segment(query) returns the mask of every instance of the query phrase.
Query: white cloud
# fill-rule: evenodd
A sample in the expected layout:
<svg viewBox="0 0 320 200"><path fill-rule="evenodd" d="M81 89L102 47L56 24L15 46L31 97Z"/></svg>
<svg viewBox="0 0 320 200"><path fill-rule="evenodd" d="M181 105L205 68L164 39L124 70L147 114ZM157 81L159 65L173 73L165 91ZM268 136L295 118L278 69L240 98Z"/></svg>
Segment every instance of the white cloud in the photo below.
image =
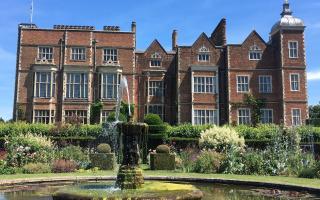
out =
<svg viewBox="0 0 320 200"><path fill-rule="evenodd" d="M307 75L307 79L310 80L320 80L320 71L316 71L318 72L308 72Z"/></svg>

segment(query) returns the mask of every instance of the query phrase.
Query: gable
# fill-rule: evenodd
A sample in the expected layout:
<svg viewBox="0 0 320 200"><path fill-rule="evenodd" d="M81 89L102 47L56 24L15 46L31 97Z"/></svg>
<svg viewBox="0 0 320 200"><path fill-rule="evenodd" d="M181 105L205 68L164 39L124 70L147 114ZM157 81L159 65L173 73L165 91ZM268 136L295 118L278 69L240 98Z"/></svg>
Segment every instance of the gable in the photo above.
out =
<svg viewBox="0 0 320 200"><path fill-rule="evenodd" d="M255 31L252 31L244 41L241 46L247 46L258 45L262 47L266 47L267 45L267 44L258 33L254 30Z"/></svg>
<svg viewBox="0 0 320 200"><path fill-rule="evenodd" d="M208 49L212 49L213 47L213 45L205 33L202 33L192 45L193 46L191 46L194 51L199 51L199 49L204 48L204 47Z"/></svg>
<svg viewBox="0 0 320 200"><path fill-rule="evenodd" d="M155 39L149 46L146 50L145 52L145 56L149 56L149 58L152 54L156 53L162 55L163 55L167 54L166 50L165 50L159 42L159 41Z"/></svg>

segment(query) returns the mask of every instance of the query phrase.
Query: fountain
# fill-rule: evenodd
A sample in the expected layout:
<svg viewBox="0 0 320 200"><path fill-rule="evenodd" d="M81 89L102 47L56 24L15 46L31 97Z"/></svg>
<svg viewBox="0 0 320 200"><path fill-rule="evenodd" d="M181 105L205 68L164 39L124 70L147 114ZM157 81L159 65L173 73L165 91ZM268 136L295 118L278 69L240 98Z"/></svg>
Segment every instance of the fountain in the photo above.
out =
<svg viewBox="0 0 320 200"><path fill-rule="evenodd" d="M121 79L118 91L118 96L115 117L115 122L106 125L109 137L114 139L112 140L117 143L112 146L121 151L117 153L119 158L122 155L121 167L120 165L115 183L110 185L103 183L88 184L76 186L72 186L69 188L64 188L56 192L53 198L55 200L70 199L74 200L81 199L158 199L164 199L199 200L203 197L202 192L192 185L161 182L149 182L144 185L144 180L142 170L139 166L140 156L140 150L139 145L141 145L148 131L148 125L144 123L138 123L133 121L130 106L128 114L129 122L120 122L119 117L121 102L123 94L123 90L126 89L127 95L127 102L130 104L127 79L123 76Z"/></svg>

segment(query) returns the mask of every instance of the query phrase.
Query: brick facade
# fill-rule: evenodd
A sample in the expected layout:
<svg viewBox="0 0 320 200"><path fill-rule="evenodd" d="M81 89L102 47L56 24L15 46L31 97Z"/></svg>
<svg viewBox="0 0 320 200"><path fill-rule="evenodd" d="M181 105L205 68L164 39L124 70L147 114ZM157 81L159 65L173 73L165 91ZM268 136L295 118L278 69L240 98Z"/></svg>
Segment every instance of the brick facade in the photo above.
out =
<svg viewBox="0 0 320 200"><path fill-rule="evenodd" d="M308 117L307 104L306 69L304 38L304 26L300 24L282 24L282 19L272 29L269 42L265 42L256 31L252 31L242 44L227 44L226 31L226 20L222 19L209 37L203 32L191 46L180 46L177 42L178 33L175 29L172 34L172 50L168 51L155 39L145 51L136 51L136 23L132 23L131 31L120 31L118 27L104 27L104 30L97 30L93 27L85 26L56 26L52 29L41 29L32 24L19 24L14 108L13 115L15 120L24 119L29 122L40 122L39 111L49 111L51 122L65 122L68 111L85 111L85 123L89 123L91 104L97 100L101 100L103 104L101 119L116 108L116 99L114 95L120 76L127 76L130 102L135 104L135 118L141 122L146 113L157 113L167 122L173 124L191 122L195 124L201 123L236 124L246 118L240 119L240 110L244 108L249 109L252 115L253 109L244 103L245 94L249 94L258 99L263 99L265 103L261 109L266 109L272 113L272 122L278 124L283 123L289 126L303 124ZM42 47L52 48L51 59L45 59L39 58L39 52ZM82 48L85 59L81 60L73 60L73 48ZM288 10L289 4L285 2L282 17L293 17ZM44 78L46 83L37 83L44 80L37 76L37 72L43 72L52 78ZM69 97L70 91L74 95L80 95L80 98ZM43 89L52 95L43 97ZM115 60L110 60L109 54L116 55ZM241 87L238 80L246 82ZM238 91L243 86L246 91ZM35 95L39 91L40 97ZM264 89L262 84L266 84Z"/></svg>

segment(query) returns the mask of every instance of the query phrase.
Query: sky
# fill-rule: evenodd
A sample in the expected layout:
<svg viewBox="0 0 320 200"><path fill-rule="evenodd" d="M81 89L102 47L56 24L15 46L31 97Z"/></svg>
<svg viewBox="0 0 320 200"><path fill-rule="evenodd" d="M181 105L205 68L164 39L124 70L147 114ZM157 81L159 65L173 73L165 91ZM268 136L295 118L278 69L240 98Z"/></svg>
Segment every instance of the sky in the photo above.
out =
<svg viewBox="0 0 320 200"><path fill-rule="evenodd" d="M270 0L266 1L258 0L142 0L40 0L34 0L34 7L33 22L40 28L51 28L55 24L78 25L91 25L101 30L104 25L118 25L123 30L130 30L131 22L136 20L137 26L137 49L141 50L146 49L154 39L158 39L167 50L171 50L171 34L173 29L178 29L178 45L191 45L203 31L209 35L223 17L227 19L227 42L231 44L242 43L252 30L256 30L265 41L269 41L269 34L272 26L279 20L282 9L283 0ZM17 32L19 23L30 22L30 10L31 0L0 0L0 7L0 117L7 120L12 118L16 59L17 43ZM302 18L307 26L305 34L308 78L308 99L310 105L320 103L320 42L320 0L289 0L294 16Z"/></svg>

